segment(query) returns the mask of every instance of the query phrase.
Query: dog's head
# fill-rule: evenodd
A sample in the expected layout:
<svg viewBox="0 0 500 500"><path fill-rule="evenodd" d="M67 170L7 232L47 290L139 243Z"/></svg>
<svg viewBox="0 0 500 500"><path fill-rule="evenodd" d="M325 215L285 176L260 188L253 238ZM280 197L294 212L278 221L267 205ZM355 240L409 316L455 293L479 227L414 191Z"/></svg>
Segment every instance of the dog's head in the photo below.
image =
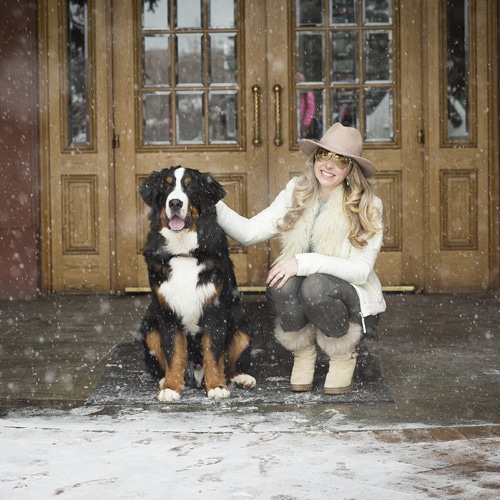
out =
<svg viewBox="0 0 500 500"><path fill-rule="evenodd" d="M209 214L215 216L215 204L225 196L225 191L210 173L203 173L197 170L177 166L164 169L159 172L155 171L143 182L138 191L146 204L152 208L150 217L154 217L155 212L159 211L161 228L176 232L192 229L200 216Z"/></svg>

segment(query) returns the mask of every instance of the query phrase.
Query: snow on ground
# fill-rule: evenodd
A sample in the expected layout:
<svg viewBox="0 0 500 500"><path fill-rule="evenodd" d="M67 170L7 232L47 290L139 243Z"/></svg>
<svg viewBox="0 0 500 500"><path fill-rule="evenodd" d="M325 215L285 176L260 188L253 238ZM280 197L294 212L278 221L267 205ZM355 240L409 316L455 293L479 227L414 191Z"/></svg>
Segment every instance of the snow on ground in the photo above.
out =
<svg viewBox="0 0 500 500"><path fill-rule="evenodd" d="M250 408L243 414L207 411L196 412L125 410L116 416L93 415L91 410L81 409L76 411L47 415L11 414L0 421L0 499L44 499L48 498L89 499L105 498L110 499L272 499L281 500L304 499L409 499L414 500L432 498L484 499L496 498L494 487L500 487L498 472L500 465L500 438L451 441L393 442L368 429L355 429L341 413L331 410L314 429L317 420L298 412L254 412ZM469 466L463 465L481 462L480 469Z"/></svg>

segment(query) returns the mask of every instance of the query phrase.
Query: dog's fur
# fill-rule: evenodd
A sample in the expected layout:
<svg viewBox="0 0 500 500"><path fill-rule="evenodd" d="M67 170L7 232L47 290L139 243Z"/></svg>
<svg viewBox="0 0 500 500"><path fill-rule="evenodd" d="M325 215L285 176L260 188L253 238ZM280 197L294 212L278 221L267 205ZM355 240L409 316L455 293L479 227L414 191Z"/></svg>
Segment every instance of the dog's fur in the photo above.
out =
<svg viewBox="0 0 500 500"><path fill-rule="evenodd" d="M225 190L210 174L178 166L164 169L160 172L153 172L141 185L138 192L149 207L150 230L143 254L147 264L152 300L141 324L140 331L143 342L147 367L160 381L159 401L179 400L186 377L201 386L203 382L209 399L229 398L228 380L249 389L256 386L255 379L244 372L250 367L251 334L248 322L241 305L226 234L218 224L215 204L225 196Z"/></svg>

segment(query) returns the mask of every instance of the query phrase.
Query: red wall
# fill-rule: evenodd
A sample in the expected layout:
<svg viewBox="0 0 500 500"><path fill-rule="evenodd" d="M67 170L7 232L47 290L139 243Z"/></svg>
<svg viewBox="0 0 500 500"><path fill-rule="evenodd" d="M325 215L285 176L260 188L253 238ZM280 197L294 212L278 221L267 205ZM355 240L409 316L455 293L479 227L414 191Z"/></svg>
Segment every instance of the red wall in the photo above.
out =
<svg viewBox="0 0 500 500"><path fill-rule="evenodd" d="M39 292L40 280L40 254L39 175L38 88L37 8L35 0L0 0L0 224L0 299L36 297Z"/></svg>

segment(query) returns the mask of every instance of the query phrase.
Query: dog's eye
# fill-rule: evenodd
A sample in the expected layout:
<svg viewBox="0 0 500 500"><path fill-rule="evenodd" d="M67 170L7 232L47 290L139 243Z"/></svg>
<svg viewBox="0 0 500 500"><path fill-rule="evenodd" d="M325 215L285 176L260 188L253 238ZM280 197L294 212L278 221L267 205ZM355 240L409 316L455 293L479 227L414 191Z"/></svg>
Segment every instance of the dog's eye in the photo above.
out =
<svg viewBox="0 0 500 500"><path fill-rule="evenodd" d="M168 184L172 184L173 183L173 179L172 177L168 177L167 176L166 181Z"/></svg>
<svg viewBox="0 0 500 500"><path fill-rule="evenodd" d="M191 178L187 178L185 179L184 180L184 184L185 186L189 186L191 183Z"/></svg>

